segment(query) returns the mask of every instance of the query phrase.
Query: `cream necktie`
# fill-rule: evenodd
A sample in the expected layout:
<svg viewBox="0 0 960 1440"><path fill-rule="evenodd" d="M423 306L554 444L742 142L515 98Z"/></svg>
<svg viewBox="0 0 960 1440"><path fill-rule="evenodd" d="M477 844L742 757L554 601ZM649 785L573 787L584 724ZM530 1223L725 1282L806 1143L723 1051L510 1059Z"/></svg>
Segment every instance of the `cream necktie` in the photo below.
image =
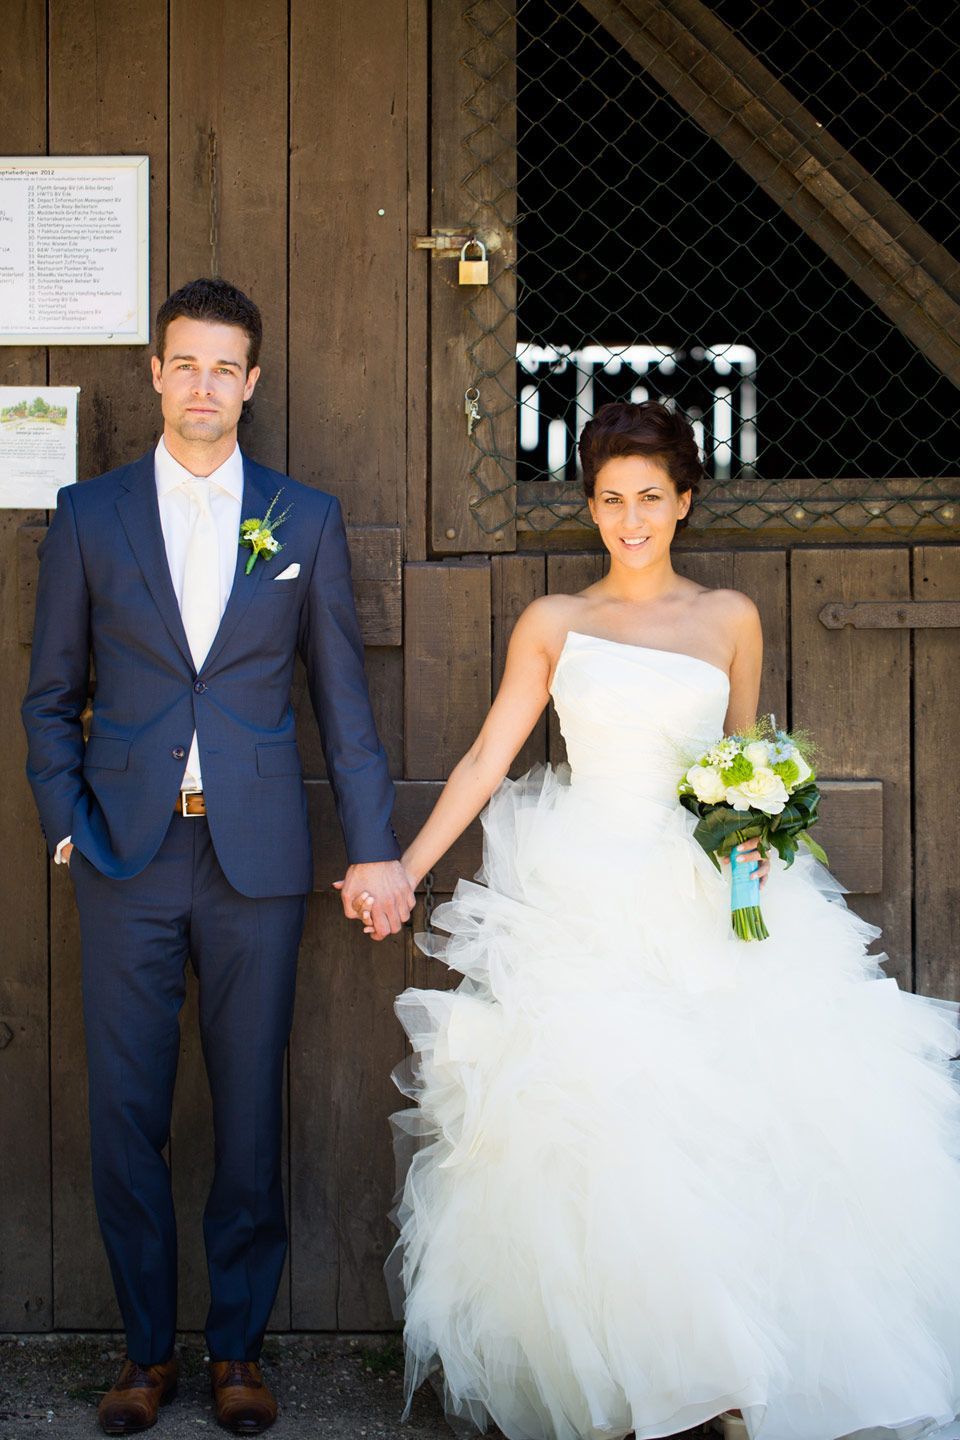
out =
<svg viewBox="0 0 960 1440"><path fill-rule="evenodd" d="M188 541L182 587L181 616L196 670L200 670L216 634L221 619L219 542L217 528L211 509L209 496L210 482L203 478L196 478L183 484L191 503L191 524Z"/></svg>

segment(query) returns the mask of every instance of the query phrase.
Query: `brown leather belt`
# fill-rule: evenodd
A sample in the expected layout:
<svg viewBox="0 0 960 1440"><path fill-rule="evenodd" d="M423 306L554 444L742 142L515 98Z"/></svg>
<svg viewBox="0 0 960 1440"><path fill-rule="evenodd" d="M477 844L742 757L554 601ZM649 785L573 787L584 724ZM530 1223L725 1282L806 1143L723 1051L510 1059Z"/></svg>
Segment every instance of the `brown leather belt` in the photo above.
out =
<svg viewBox="0 0 960 1440"><path fill-rule="evenodd" d="M195 792L181 791L173 813L177 816L191 817L206 816L205 798L202 791Z"/></svg>

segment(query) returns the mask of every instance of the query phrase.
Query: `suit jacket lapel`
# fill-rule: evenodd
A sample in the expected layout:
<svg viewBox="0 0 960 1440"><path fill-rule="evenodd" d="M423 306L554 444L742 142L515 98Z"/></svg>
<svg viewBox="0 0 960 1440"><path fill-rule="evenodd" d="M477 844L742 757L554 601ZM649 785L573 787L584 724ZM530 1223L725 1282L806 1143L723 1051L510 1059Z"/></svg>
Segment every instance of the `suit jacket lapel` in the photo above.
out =
<svg viewBox="0 0 960 1440"><path fill-rule="evenodd" d="M123 480L125 491L116 502L118 514L151 595L174 641L192 669L193 663L169 569L161 525L155 479L154 454L152 450L130 466Z"/></svg>
<svg viewBox="0 0 960 1440"><path fill-rule="evenodd" d="M214 662L228 639L238 626L261 581L261 577L269 562L262 557L257 560L250 575L246 575L246 565L252 552L247 547L240 548L238 527L237 558L233 584L220 624L202 668L206 669ZM241 521L252 516L263 517L275 493L267 471L243 454L244 481L241 511Z"/></svg>

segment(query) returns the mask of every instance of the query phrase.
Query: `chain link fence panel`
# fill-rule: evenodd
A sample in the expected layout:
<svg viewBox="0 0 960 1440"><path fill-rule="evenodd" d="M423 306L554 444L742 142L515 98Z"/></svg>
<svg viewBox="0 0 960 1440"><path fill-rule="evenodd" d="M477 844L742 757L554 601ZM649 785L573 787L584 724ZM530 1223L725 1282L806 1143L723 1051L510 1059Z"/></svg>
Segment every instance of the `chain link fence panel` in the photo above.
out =
<svg viewBox="0 0 960 1440"><path fill-rule="evenodd" d="M504 306L516 307L517 352L496 341L499 327L475 309L470 347L482 415L473 432L476 523L495 530L510 497L523 527L539 531L585 521L575 445L583 424L606 400L660 398L683 409L695 426L708 475L693 520L698 527L870 530L957 529L960 518L960 268L954 260L960 226L960 100L957 93L960 9L911 6L881 24L876 4L739 0L474 0L463 11L475 39L461 59L471 75L463 186L467 209L517 231L516 287L504 287ZM516 407L516 457L498 452L489 420Z"/></svg>

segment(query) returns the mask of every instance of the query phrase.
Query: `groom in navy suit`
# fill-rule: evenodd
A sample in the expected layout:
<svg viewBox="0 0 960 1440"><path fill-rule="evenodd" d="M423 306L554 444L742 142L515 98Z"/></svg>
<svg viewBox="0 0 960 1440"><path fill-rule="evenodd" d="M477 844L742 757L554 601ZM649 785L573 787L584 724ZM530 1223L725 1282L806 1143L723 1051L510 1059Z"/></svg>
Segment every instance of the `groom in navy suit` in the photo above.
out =
<svg viewBox="0 0 960 1440"><path fill-rule="evenodd" d="M237 448L237 423L257 384L261 321L254 303L227 282L198 279L169 297L158 313L152 383L162 399L163 437L144 457L82 485L64 488L42 548L30 683L22 711L29 741L28 772L50 850L74 877L81 927L94 1186L98 1215L126 1330L128 1359L99 1410L108 1435L145 1430L175 1390L176 1234L169 1172L162 1153L168 1138L187 960L198 973L202 1041L213 1101L217 1167L203 1222L212 1298L206 1328L217 1417L237 1434L259 1433L277 1412L256 1363L287 1251L280 1163L283 1059L292 1021L296 960L312 873L307 808L290 697L295 657L303 657L350 864L340 898L348 917L373 897L374 927L380 939L408 918L413 902L391 823L393 789L369 704L344 528L337 499L259 466ZM82 732L91 657L97 678L89 740Z"/></svg>

